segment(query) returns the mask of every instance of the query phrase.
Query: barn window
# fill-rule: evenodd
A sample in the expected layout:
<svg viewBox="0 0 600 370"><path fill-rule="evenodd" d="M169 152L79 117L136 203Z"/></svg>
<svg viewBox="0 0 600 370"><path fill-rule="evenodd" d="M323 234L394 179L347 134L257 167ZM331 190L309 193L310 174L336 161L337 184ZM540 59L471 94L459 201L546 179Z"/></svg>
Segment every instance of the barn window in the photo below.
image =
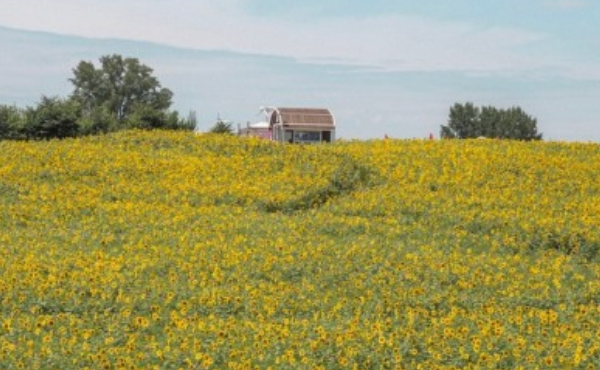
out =
<svg viewBox="0 0 600 370"><path fill-rule="evenodd" d="M302 142L306 143L317 142L321 142L321 132L319 131L295 131L294 134L294 142Z"/></svg>

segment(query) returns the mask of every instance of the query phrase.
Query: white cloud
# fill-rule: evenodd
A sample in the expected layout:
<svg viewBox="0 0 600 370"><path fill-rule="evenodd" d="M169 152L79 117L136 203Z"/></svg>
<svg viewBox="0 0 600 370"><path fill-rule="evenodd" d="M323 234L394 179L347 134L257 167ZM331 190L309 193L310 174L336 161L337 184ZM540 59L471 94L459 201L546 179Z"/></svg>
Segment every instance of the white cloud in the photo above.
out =
<svg viewBox="0 0 600 370"><path fill-rule="evenodd" d="M3 10L0 14L0 24L19 28L40 30L91 37L116 38L151 41L182 47L204 49L216 49L286 56L314 63L326 61L379 68L383 70L506 72L518 72L549 68L545 60L530 57L523 52L524 46L543 40L544 36L527 30L500 27L482 28L476 24L434 21L423 18L398 15L385 15L373 17L304 19L281 19L274 17L255 17L243 12L242 0L217 1L203 0L182 0L162 1L132 0L123 1L67 0L56 2L37 0L4 0ZM558 0L564 5L578 3L583 0Z"/></svg>

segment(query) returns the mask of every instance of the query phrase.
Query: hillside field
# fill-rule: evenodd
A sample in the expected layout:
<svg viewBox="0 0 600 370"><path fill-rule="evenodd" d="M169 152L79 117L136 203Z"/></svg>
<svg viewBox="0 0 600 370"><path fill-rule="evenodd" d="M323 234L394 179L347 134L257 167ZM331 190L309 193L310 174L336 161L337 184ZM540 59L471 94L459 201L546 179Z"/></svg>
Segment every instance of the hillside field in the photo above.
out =
<svg viewBox="0 0 600 370"><path fill-rule="evenodd" d="M600 146L595 144L477 140L386 140L338 142L331 145L283 145L254 139L185 133L131 131L103 136L40 142L0 142L0 369L523 369L600 369Z"/></svg>

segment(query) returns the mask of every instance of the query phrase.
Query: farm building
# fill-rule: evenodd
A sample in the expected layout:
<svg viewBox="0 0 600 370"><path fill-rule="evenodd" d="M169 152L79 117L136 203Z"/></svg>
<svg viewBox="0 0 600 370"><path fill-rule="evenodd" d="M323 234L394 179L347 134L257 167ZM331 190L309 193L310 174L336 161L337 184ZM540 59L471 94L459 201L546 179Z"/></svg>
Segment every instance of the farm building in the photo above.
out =
<svg viewBox="0 0 600 370"><path fill-rule="evenodd" d="M273 141L293 143L310 143L333 142L335 139L335 121L333 115L328 109L316 108L278 108L275 107L264 110L268 115L269 128L271 132Z"/></svg>
<svg viewBox="0 0 600 370"><path fill-rule="evenodd" d="M265 121L251 124L247 123L246 127L238 126L238 136L251 136L258 137L284 143L310 143L333 142L335 139L335 121L333 116L328 109L316 108L291 108L261 107L261 112L265 114Z"/></svg>
<svg viewBox="0 0 600 370"><path fill-rule="evenodd" d="M262 138L272 140L272 133L269 126L269 122L259 122L254 124L249 123L243 128L238 126L238 136L250 136Z"/></svg>

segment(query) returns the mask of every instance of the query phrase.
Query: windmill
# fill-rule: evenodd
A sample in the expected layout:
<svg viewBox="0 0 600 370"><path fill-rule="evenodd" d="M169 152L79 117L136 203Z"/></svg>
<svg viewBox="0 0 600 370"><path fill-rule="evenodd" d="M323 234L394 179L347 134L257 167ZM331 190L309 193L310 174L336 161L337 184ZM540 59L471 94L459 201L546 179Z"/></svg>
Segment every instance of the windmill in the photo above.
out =
<svg viewBox="0 0 600 370"><path fill-rule="evenodd" d="M275 107L269 106L260 106L258 115L259 115L263 114L265 117L265 121L268 122L269 122L271 115L276 109Z"/></svg>
<svg viewBox="0 0 600 370"><path fill-rule="evenodd" d="M272 114L276 109L275 107L267 106L260 106L259 109L259 113L258 111L257 116L263 115L264 119L259 122L252 123L247 125L248 127L257 128L268 128L269 126L270 119Z"/></svg>
<svg viewBox="0 0 600 370"><path fill-rule="evenodd" d="M242 130L240 126L238 129L239 132L245 135L256 136L271 140L272 138L269 125L271 114L277 109L273 107L260 106L257 116L263 115L265 117L258 122L253 123L247 122L246 128Z"/></svg>

